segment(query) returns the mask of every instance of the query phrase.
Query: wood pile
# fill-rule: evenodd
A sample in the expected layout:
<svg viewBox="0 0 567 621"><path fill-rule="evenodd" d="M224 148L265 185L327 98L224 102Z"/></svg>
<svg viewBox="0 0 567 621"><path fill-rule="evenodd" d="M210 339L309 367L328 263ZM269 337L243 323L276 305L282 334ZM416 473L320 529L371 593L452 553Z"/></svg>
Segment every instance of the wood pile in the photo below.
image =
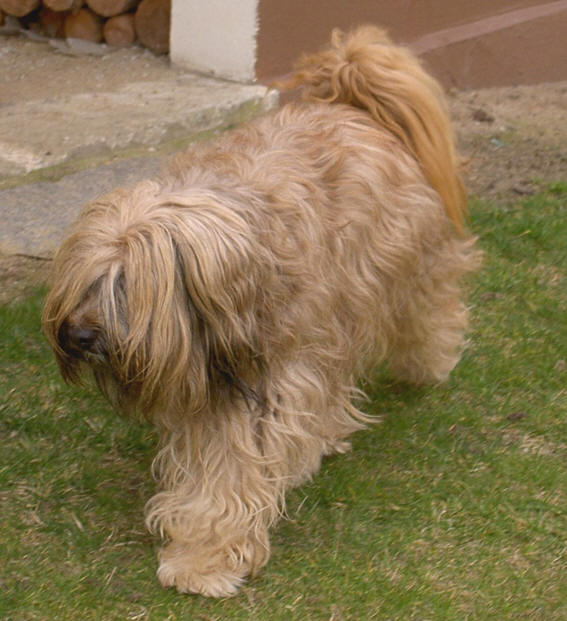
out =
<svg viewBox="0 0 567 621"><path fill-rule="evenodd" d="M169 53L169 40L171 0L0 0L0 26L5 16L17 17L22 27L32 30L51 38L78 38L97 43L103 42L114 47L123 47L131 45L137 41L158 54Z"/></svg>

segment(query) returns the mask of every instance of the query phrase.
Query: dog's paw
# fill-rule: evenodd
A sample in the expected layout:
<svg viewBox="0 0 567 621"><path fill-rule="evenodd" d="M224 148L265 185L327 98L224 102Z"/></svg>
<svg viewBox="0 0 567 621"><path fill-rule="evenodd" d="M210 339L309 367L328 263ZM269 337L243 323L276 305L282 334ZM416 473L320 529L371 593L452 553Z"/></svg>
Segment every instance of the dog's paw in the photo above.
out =
<svg viewBox="0 0 567 621"><path fill-rule="evenodd" d="M246 563L236 563L228 555L216 552L210 555L196 554L188 544L172 542L162 549L159 556L160 563L157 573L157 577L163 587L175 587L180 593L194 593L216 598L227 597L234 595L243 583L245 578L249 573L249 569Z"/></svg>
<svg viewBox="0 0 567 621"><path fill-rule="evenodd" d="M351 450L351 444L349 441L341 440L337 440L333 441L328 441L324 454L328 456L332 455L336 453L341 454L345 454Z"/></svg>

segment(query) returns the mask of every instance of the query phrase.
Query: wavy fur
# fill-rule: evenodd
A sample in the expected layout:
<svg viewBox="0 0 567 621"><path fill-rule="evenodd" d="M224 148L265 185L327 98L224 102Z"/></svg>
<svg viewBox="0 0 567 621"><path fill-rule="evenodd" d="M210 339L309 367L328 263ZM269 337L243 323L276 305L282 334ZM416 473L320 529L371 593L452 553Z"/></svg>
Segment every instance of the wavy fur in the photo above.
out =
<svg viewBox="0 0 567 621"><path fill-rule="evenodd" d="M294 82L306 84L308 102L289 106L176 157L163 177L112 193L87 206L54 259L51 289L44 308L43 326L66 380L78 380L84 367L90 368L104 393L121 409L147 417L158 429L161 447L153 465L161 488L147 506L147 526L167 540L160 553L158 576L163 585L216 597L234 593L245 577L261 568L269 558L268 530L284 511L286 490L308 479L319 467L323 455L348 449L347 437L369 420L356 406L358 378L384 360L396 377L418 383L443 381L460 358L468 314L460 296L460 278L478 264L473 242L462 226L463 205L448 196L460 189L448 123L429 91L439 92L409 54L394 47L375 29L363 29L343 40L335 34L332 49L306 61ZM445 181L433 182L437 172Z"/></svg>

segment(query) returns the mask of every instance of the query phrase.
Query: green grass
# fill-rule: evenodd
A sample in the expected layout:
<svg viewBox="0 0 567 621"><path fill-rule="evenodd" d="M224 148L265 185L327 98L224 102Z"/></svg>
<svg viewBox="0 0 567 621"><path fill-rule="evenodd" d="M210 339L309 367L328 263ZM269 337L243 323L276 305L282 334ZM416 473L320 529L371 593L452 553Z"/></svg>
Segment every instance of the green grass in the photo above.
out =
<svg viewBox="0 0 567 621"><path fill-rule="evenodd" d="M289 518L274 529L272 557L268 567L233 599L214 601L161 589L154 578L156 542L143 530L143 507L154 487L149 472L155 441L151 429L130 424L114 414L93 388L79 389L64 387L38 325L43 291L18 304L1 308L0 447L0 618L15 620L161 619L360 620L567 619L567 250L567 185L560 183L511 206L474 202L471 219L486 255L484 268L469 284L472 307L471 345L447 385L419 390L395 385L380 371L367 387L371 400L366 410L384 415L383 423L355 436L351 454L327 459L313 482L289 494Z"/></svg>

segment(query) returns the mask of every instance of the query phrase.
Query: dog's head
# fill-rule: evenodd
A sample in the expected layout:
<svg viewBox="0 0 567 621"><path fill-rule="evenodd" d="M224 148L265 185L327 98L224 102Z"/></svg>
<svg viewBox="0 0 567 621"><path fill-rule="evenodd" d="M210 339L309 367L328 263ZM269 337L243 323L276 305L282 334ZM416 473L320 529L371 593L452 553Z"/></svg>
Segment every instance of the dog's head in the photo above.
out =
<svg viewBox="0 0 567 621"><path fill-rule="evenodd" d="M198 410L223 391L248 385L259 360L255 308L266 260L256 248L245 217L226 203L239 199L229 196L220 197L208 191L178 192L163 189L157 182L144 182L128 192L119 189L87 206L55 256L50 289L43 312L43 329L52 347L63 376L68 381L79 381L84 367L90 367L103 393L120 407L141 409L147 414L156 408Z"/></svg>

